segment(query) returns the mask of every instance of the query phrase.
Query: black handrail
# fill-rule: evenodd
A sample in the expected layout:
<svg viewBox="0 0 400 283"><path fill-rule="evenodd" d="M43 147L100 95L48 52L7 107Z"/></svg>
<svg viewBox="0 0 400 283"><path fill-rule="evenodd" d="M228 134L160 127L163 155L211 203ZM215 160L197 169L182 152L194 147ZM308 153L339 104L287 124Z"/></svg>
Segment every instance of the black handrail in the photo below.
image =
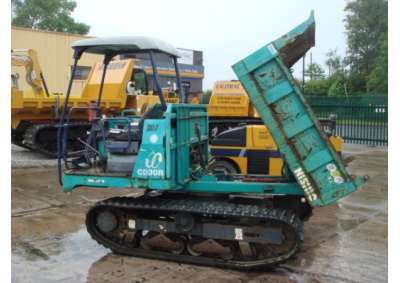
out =
<svg viewBox="0 0 400 283"><path fill-rule="evenodd" d="M63 144L62 144L64 140L62 138L64 131L64 120L69 99L75 74L77 68L77 64L80 57L84 50L75 50L74 55L74 62L71 74L71 77L68 86L67 93L65 97L64 103L61 114L59 127L57 133L57 171L59 184L61 185L63 184L62 179L62 169L61 158L63 154Z"/></svg>
<svg viewBox="0 0 400 283"><path fill-rule="evenodd" d="M150 50L149 53L151 64L152 65L153 79L156 86L157 92L158 95L160 100L161 106L163 111L166 111L167 108L165 99L163 95L161 87L159 82L158 73L155 63L154 58L153 51Z"/></svg>
<svg viewBox="0 0 400 283"><path fill-rule="evenodd" d="M180 103L187 103L187 99L186 95L182 86L181 78L178 64L177 59L177 57L173 57L174 65L176 74L176 78L178 87L178 92L180 100Z"/></svg>

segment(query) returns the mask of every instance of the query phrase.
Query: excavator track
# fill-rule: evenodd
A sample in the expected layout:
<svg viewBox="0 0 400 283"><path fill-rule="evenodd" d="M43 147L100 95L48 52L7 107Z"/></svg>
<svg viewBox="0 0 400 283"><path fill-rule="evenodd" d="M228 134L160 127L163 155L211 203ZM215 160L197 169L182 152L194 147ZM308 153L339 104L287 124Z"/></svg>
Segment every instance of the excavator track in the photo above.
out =
<svg viewBox="0 0 400 283"><path fill-rule="evenodd" d="M88 212L86 216L86 224L88 233L100 244L116 253L125 255L211 266L244 270L249 270L272 266L282 263L295 255L300 248L303 240L303 223L293 211L277 208L268 208L263 205L238 204L223 200L197 199L190 197L180 199L142 196L138 198L122 197L115 197L96 203ZM219 235L214 238L201 236L196 232L200 231L204 234ZM263 234L264 238L256 238L255 233ZM253 238L255 242L248 242L246 236ZM233 236L229 238L230 231Z"/></svg>
<svg viewBox="0 0 400 283"><path fill-rule="evenodd" d="M45 124L34 124L28 127L24 134L22 143L24 147L47 156L55 158L57 155L57 139L58 123L47 123ZM89 128L89 122L72 122L69 127L71 132L72 130L75 134L69 134L69 140L74 142L69 142L70 150L78 150L79 146L83 146L78 142L73 140L77 137L84 137L86 134L86 132Z"/></svg>

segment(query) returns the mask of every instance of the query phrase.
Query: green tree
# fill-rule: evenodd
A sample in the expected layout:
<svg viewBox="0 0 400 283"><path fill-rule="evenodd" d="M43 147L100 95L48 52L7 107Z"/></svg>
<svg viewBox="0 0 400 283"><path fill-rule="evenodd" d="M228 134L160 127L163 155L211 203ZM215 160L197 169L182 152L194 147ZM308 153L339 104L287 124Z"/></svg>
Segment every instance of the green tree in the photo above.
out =
<svg viewBox="0 0 400 283"><path fill-rule="evenodd" d="M388 34L384 32L381 36L379 43L379 53L374 63L374 67L373 69L367 78L367 86L369 90L374 92L386 94L388 90Z"/></svg>
<svg viewBox="0 0 400 283"><path fill-rule="evenodd" d="M330 86L327 93L328 96L340 96L345 95L346 97L349 93L348 90L348 86L347 77L341 71L330 78Z"/></svg>
<svg viewBox="0 0 400 283"><path fill-rule="evenodd" d="M388 28L388 5L387 0L353 0L348 2L345 8L345 12L347 12L345 23L347 38L347 53L346 62L350 67L350 71L353 78L356 82L361 83L362 90L367 90L367 77L369 76L375 65L375 61L378 56L380 47L380 38L383 33L387 32Z"/></svg>
<svg viewBox="0 0 400 283"><path fill-rule="evenodd" d="M317 63L313 63L309 65L305 71L305 77L307 77L311 80L316 80L323 79L325 75L325 72L323 68Z"/></svg>
<svg viewBox="0 0 400 283"><path fill-rule="evenodd" d="M76 2L72 0L12 0L12 24L17 26L61 32L65 32L83 34L87 34L91 30L89 26L83 23L77 22L71 17L71 14L77 6Z"/></svg>
<svg viewBox="0 0 400 283"><path fill-rule="evenodd" d="M326 54L327 58L325 62L328 68L328 77L329 83L328 81L329 87L327 93L328 96L335 96L348 95L348 87L347 76L343 65L343 61L341 57L337 54L337 50L331 50Z"/></svg>
<svg viewBox="0 0 400 283"><path fill-rule="evenodd" d="M327 58L325 62L328 68L328 75L329 77L341 72L342 72L342 61L341 57L337 54L337 50L335 49L333 50L331 50L326 54Z"/></svg>
<svg viewBox="0 0 400 283"><path fill-rule="evenodd" d="M312 79L314 80L309 80L305 83L304 92L305 95L325 96L328 94L328 91L331 84L330 80L326 79L320 79L316 80Z"/></svg>

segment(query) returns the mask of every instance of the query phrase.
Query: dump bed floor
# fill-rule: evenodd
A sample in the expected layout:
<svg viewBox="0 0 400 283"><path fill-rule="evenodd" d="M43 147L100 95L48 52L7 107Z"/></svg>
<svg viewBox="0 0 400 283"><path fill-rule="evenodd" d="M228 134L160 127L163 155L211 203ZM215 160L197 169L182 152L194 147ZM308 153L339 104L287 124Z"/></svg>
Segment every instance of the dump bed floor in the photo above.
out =
<svg viewBox="0 0 400 283"><path fill-rule="evenodd" d="M295 52L300 59L298 47L304 46L303 55L312 45L302 45L299 41L309 40L315 29L313 13L308 20L281 38L263 47L237 63L233 67L234 71L245 88L262 119L269 129L291 171L305 192L310 203L315 206L321 206L336 202L337 200L354 191L364 182L364 178L349 176L341 160L321 130L318 121L309 107L285 62L284 58L288 58L290 52ZM289 50L291 45L297 50ZM286 62L290 67L294 62ZM287 47L283 46L286 41Z"/></svg>

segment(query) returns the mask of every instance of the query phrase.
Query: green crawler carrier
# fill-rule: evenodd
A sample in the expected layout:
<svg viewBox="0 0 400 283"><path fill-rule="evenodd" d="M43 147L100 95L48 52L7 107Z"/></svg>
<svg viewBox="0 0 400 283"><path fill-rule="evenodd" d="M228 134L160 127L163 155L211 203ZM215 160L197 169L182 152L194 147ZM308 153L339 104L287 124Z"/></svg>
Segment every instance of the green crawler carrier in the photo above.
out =
<svg viewBox="0 0 400 283"><path fill-rule="evenodd" d="M315 22L312 14L309 19L284 36L263 47L234 65L234 70L249 94L261 117L275 139L287 165L286 174L282 177L212 174L208 169L209 160L207 107L202 105L166 104L163 98L158 78L154 53L161 53L170 57L176 72L176 81L181 102L185 100L177 63L178 52L170 45L154 39L140 37L87 39L73 43L75 64L74 71L82 52L104 54L104 79L109 61L116 55L127 53L147 53L152 63L154 81L161 103L150 109L141 118L128 110L120 117L101 117L97 107L90 106L91 129L87 139L81 141L85 149L78 152L67 152L69 116L73 109L68 109L68 100L71 84L67 93L59 130L58 141L59 179L64 191L71 191L78 187L107 188L114 189L122 188L145 189L141 197L117 197L98 202L87 213L86 222L87 230L95 241L117 253L128 255L231 268L248 269L275 265L289 259L300 249L303 239L303 222L311 216L313 206L323 206L337 202L341 198L354 191L364 182L363 178L350 176L320 129L317 120L308 106L288 69L314 44ZM100 105L103 90L101 86L97 105Z"/></svg>

